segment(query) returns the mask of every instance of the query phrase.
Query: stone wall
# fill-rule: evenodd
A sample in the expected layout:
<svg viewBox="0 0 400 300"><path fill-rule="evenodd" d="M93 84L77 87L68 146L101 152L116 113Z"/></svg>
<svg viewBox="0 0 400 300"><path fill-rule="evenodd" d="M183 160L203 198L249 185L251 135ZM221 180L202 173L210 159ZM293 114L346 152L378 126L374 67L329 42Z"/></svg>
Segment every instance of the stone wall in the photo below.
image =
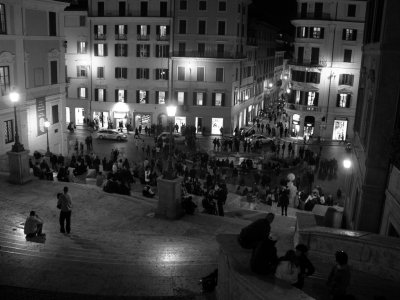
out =
<svg viewBox="0 0 400 300"><path fill-rule="evenodd" d="M334 255L335 251L340 250L347 252L349 259L349 263L353 269L381 277L382 278L400 282L400 239L396 238L385 237L381 235L366 232L345 230L325 227L317 226L314 216L311 214L297 212L297 221L295 237L295 243L305 243L309 248L309 256L312 261L334 262Z"/></svg>

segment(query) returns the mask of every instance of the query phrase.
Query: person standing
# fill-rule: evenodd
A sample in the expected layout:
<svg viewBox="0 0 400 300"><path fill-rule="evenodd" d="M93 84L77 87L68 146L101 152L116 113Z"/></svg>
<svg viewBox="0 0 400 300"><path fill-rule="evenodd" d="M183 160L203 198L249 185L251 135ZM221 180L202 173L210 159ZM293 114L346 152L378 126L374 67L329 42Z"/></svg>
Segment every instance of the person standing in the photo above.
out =
<svg viewBox="0 0 400 300"><path fill-rule="evenodd" d="M346 295L346 291L350 283L350 272L348 264L347 265L348 260L348 256L346 252L342 251L337 251L335 254L336 261L336 265L332 269L329 275L327 284L330 288L330 293L331 299L336 300L344 299Z"/></svg>
<svg viewBox="0 0 400 300"><path fill-rule="evenodd" d="M57 194L58 201L57 206L61 211L60 212L59 220L60 224L60 232L69 234L71 230L71 218L72 200L70 195L68 192L68 187L65 186L62 193ZM64 226L65 223L65 228Z"/></svg>
<svg viewBox="0 0 400 300"><path fill-rule="evenodd" d="M286 186L286 182L284 181L281 182L281 187L279 197L279 203L281 207L281 212L282 216L287 216L287 210L289 203L289 190Z"/></svg>

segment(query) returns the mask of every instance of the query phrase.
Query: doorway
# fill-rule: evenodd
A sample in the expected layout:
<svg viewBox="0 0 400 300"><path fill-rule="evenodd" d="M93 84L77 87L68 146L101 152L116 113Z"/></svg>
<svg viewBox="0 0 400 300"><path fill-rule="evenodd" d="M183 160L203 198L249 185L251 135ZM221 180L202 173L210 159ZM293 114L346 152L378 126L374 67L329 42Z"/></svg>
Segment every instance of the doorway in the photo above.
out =
<svg viewBox="0 0 400 300"><path fill-rule="evenodd" d="M346 120L334 120L333 134L332 137L333 140L337 140L341 141L342 140L346 140L347 129L347 125L348 121Z"/></svg>
<svg viewBox="0 0 400 300"><path fill-rule="evenodd" d="M66 122L68 125L71 121L70 120L70 108L68 107L66 107Z"/></svg>
<svg viewBox="0 0 400 300"><path fill-rule="evenodd" d="M196 129L196 133L200 134L202 133L203 123L202 118L200 117L196 117L195 122Z"/></svg>
<svg viewBox="0 0 400 300"><path fill-rule="evenodd" d="M179 128L178 131L181 132L181 129L182 125L186 125L186 117L180 116L176 116L175 119L175 123L172 125L175 126L175 124L178 124Z"/></svg>
<svg viewBox="0 0 400 300"><path fill-rule="evenodd" d="M221 130L220 130L223 126L223 118L212 118L212 125L211 134L219 135L221 134Z"/></svg>
<svg viewBox="0 0 400 300"><path fill-rule="evenodd" d="M84 115L85 111L84 108L75 108L75 124L78 125L82 125L84 124L84 120L85 116Z"/></svg>

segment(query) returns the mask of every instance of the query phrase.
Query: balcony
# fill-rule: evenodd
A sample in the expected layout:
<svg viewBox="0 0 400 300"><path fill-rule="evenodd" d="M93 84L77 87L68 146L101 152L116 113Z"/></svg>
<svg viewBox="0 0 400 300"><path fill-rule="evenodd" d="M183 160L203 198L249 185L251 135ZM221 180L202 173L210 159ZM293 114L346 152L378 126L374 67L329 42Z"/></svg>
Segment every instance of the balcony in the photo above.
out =
<svg viewBox="0 0 400 300"><path fill-rule="evenodd" d="M116 34L115 36L115 40L127 40L127 35L125 34Z"/></svg>
<svg viewBox="0 0 400 300"><path fill-rule="evenodd" d="M140 41L149 41L150 37L149 35L137 35L137 40Z"/></svg>
<svg viewBox="0 0 400 300"><path fill-rule="evenodd" d="M104 34L98 34L94 36L94 39L97 40L106 40L106 37L108 37Z"/></svg>
<svg viewBox="0 0 400 300"><path fill-rule="evenodd" d="M286 109L293 110L310 112L320 112L322 111L322 107L318 106L310 106L297 104L291 103L286 103L285 106Z"/></svg>
<svg viewBox="0 0 400 300"><path fill-rule="evenodd" d="M187 51L183 52L177 51L173 53L173 56L178 57L195 57L212 58L233 59L242 59L246 58L245 54L241 53L224 52L212 51L206 51L202 52L196 51Z"/></svg>
<svg viewBox="0 0 400 300"><path fill-rule="evenodd" d="M303 19L320 20L332 20L331 15L328 13L323 13L319 15L315 15L315 13L305 13L307 14L302 13L298 13L297 16L298 19Z"/></svg>
<svg viewBox="0 0 400 300"><path fill-rule="evenodd" d="M293 59L288 61L288 65L302 66L307 67L317 67L315 68L322 67L326 67L327 65L327 61L325 60L314 61L306 60L301 61Z"/></svg>
<svg viewBox="0 0 400 300"><path fill-rule="evenodd" d="M168 35L157 35L157 41L168 41L170 40L170 36Z"/></svg>

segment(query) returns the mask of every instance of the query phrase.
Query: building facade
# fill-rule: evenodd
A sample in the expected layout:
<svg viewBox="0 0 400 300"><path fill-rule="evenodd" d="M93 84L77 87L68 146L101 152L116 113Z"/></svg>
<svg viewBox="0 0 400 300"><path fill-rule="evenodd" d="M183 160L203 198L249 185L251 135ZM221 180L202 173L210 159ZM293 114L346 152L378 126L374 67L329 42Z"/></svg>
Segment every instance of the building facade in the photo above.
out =
<svg viewBox="0 0 400 300"><path fill-rule="evenodd" d="M6 153L10 151L15 139L15 126L18 126L20 141L24 147L32 152L36 150L46 151L47 143L46 135L48 129L50 152L66 154L66 149L64 112L65 104L64 48L63 11L68 4L49 0L5 0L0 3L0 150L0 169L8 170L8 159ZM21 97L16 104L17 118L17 125L14 116L13 105L9 96L10 92L17 92ZM50 126L47 130L43 124L46 120L50 121Z"/></svg>
<svg viewBox="0 0 400 300"><path fill-rule="evenodd" d="M361 74L354 128L355 135L354 142L354 150L350 158L354 165L348 170L349 174L348 186L349 196L346 202L345 213L347 227L354 229L379 233L383 235L400 237L400 171L400 85L395 83L400 82L400 75L398 71L400 67L400 33L397 29L400 25L398 14L400 10L400 2L396 0L368 0L364 39L363 55L361 67Z"/></svg>
<svg viewBox="0 0 400 300"><path fill-rule="evenodd" d="M166 106L170 103L178 105L174 123L180 125L194 125L198 133L213 134L232 133L235 126L242 126L251 120L262 105L266 58L260 47L250 43L247 38L248 26L248 0L216 1L205 0L193 1L104 1L90 0L88 11L66 11L64 22L68 46L66 56L68 89L66 119L78 125L83 124L85 118L96 119L101 127L116 127L121 123L130 123L133 128L149 126L153 124L168 125ZM268 55L272 57L271 78L273 77L273 46L267 46L271 49ZM263 39L270 38L270 34L264 35Z"/></svg>
<svg viewBox="0 0 400 300"><path fill-rule="evenodd" d="M343 140L353 138L353 128L361 61L361 51L366 5L366 1L338 0L305 1L299 0L297 18L291 22L295 27L294 59L289 61L291 88L290 96L286 105L286 110L290 118L289 125L292 136L320 137L327 140Z"/></svg>

